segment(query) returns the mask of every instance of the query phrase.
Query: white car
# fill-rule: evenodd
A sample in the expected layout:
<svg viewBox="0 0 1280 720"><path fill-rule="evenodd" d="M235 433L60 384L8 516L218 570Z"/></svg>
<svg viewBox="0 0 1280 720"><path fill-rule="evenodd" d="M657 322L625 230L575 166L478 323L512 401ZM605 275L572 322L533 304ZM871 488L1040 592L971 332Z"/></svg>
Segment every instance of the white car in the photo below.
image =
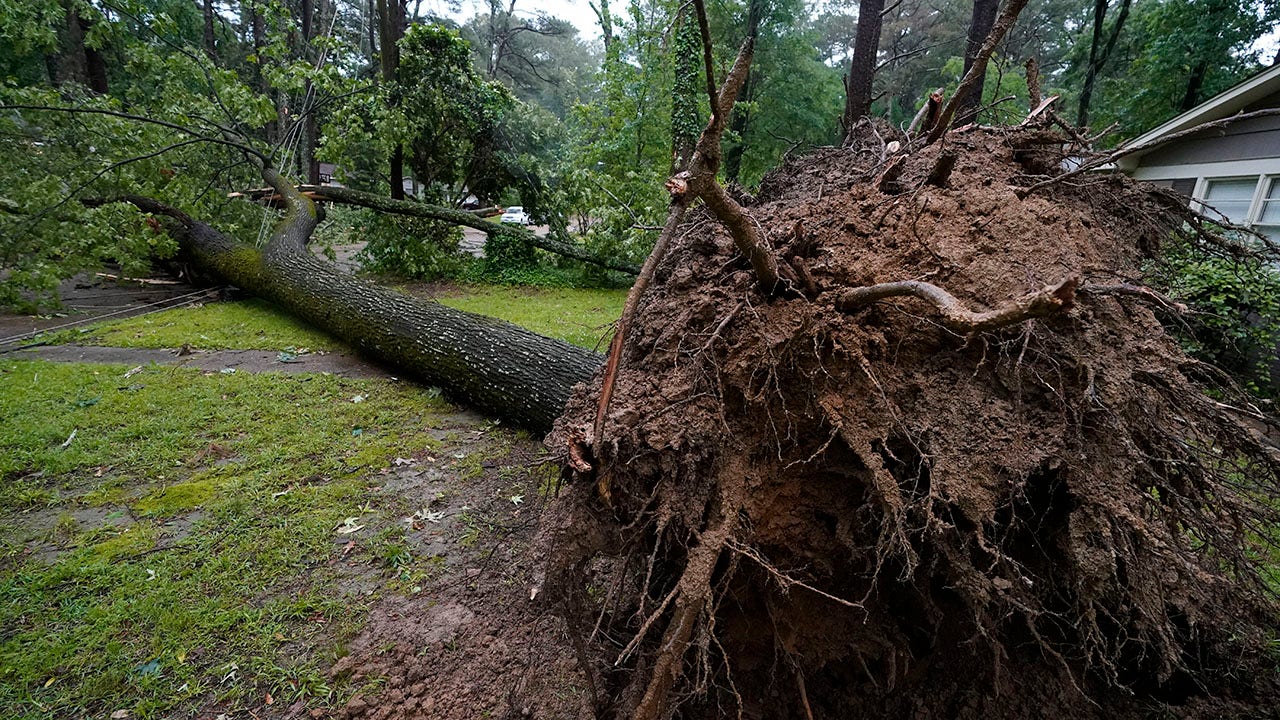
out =
<svg viewBox="0 0 1280 720"><path fill-rule="evenodd" d="M532 221L529 215L523 211L523 207L517 206L507 207L500 218L500 223L506 223L524 225L529 225Z"/></svg>

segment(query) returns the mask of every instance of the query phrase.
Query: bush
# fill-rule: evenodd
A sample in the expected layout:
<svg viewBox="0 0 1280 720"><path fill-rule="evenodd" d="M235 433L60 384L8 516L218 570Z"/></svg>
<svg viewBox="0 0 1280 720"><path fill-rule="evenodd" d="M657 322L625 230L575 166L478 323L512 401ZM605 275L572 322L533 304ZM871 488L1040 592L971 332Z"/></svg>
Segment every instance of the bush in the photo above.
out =
<svg viewBox="0 0 1280 720"><path fill-rule="evenodd" d="M1280 272L1272 265L1253 257L1231 258L1208 256L1183 243L1172 247L1158 273L1171 296L1190 305L1196 312L1183 321L1175 322L1171 328L1190 354L1227 372L1241 385L1259 396L1274 397L1280 388L1271 371L1280 339Z"/></svg>
<svg viewBox="0 0 1280 720"><path fill-rule="evenodd" d="M419 218L383 214L365 210L358 219L363 221L353 225L351 235L352 240L363 240L367 243L359 258L364 268L375 272L390 273L414 279L429 281L453 277L459 274L465 260L457 248L463 234L460 229L447 223Z"/></svg>

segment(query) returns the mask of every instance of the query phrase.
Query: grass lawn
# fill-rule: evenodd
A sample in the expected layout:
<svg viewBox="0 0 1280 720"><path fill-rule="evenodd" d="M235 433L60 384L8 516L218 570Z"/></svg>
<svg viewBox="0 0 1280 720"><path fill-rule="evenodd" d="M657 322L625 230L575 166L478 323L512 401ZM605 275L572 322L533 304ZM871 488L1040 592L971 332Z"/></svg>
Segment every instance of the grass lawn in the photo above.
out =
<svg viewBox="0 0 1280 720"><path fill-rule="evenodd" d="M280 310L268 302L256 299L239 301L204 303L121 320L103 322L80 331L64 331L42 339L57 343L71 343L134 348L177 348L185 345L204 350L232 349L263 350L307 349L313 351L341 350L344 346L326 334Z"/></svg>
<svg viewBox="0 0 1280 720"><path fill-rule="evenodd" d="M374 491L379 475L399 456L436 452L452 408L421 387L387 381L347 380L325 375L223 374L154 366L126 378L124 367L0 360L0 718L105 717L121 709L138 718L167 717L225 703L277 701L329 705L362 688L331 683L320 669L344 653L344 641L360 627L368 598L351 594L333 561L356 545L380 569L393 557L395 572L410 581L432 570L431 558L415 559L405 552L399 507ZM371 523L382 509L384 531L342 531ZM480 465L479 455L457 463Z"/></svg>
<svg viewBox="0 0 1280 720"><path fill-rule="evenodd" d="M458 292L436 296L436 300L450 307L503 319L539 333L564 340L573 344L592 349L606 350L612 335L612 325L621 315L628 291L624 289L574 289L495 286L465 286Z"/></svg>
<svg viewBox="0 0 1280 720"><path fill-rule="evenodd" d="M344 345L263 300L251 299L240 301L211 303L99 324L82 331L66 331L40 338L49 342L144 348L176 348L185 345L204 350L223 349L341 351ZM515 287L468 286L433 298L448 306L498 318L586 348L604 348L611 336L611 325L621 314L627 290L570 289Z"/></svg>

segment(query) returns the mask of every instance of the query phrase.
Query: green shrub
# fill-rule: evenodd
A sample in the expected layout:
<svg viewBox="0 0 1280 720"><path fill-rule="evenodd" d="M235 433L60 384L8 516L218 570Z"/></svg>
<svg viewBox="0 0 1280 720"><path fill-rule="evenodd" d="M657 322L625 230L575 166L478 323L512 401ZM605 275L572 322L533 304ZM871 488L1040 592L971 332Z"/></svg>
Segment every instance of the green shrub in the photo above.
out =
<svg viewBox="0 0 1280 720"><path fill-rule="evenodd" d="M359 258L364 268L375 272L388 273L420 280L435 280L453 277L459 274L464 260L457 248L462 235L460 229L447 223L425 219L368 212L363 215L364 222L353 228L352 239L364 239L366 245Z"/></svg>
<svg viewBox="0 0 1280 720"><path fill-rule="evenodd" d="M1271 369L1280 339L1280 271L1270 263L1252 257L1230 258L1208 255L1185 243L1171 248L1157 274L1173 298L1189 304L1195 313L1172 323L1171 328L1190 354L1231 374L1239 384L1255 394L1269 397L1277 395L1277 378L1272 378Z"/></svg>

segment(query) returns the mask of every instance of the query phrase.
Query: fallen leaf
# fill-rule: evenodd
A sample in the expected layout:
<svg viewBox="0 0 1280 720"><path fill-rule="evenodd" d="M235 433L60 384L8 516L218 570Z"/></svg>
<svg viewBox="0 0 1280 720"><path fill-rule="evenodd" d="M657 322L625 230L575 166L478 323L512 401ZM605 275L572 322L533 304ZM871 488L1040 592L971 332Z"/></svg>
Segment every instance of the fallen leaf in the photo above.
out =
<svg viewBox="0 0 1280 720"><path fill-rule="evenodd" d="M131 716L130 710L125 709L121 709L113 712L110 716L111 720L125 720Z"/></svg>
<svg viewBox="0 0 1280 720"><path fill-rule="evenodd" d="M274 704L274 699L272 695L268 692L265 696L265 704L269 706L270 705Z"/></svg>
<svg viewBox="0 0 1280 720"><path fill-rule="evenodd" d="M398 457L394 459L393 464L396 466L400 466L411 465L415 464L418 460Z"/></svg>
<svg viewBox="0 0 1280 720"><path fill-rule="evenodd" d="M55 677L50 677L46 682L43 687L47 688L51 686L56 682L57 678Z"/></svg>
<svg viewBox="0 0 1280 720"><path fill-rule="evenodd" d="M356 524L359 519L358 517L347 517L337 528L337 534L351 534L357 532L366 526L357 524Z"/></svg>
<svg viewBox="0 0 1280 720"><path fill-rule="evenodd" d="M143 371L143 366L139 365L127 371L122 376L127 379Z"/></svg>
<svg viewBox="0 0 1280 720"><path fill-rule="evenodd" d="M524 499L522 495L514 495L509 498L513 505L518 505L522 504Z"/></svg>
<svg viewBox="0 0 1280 720"><path fill-rule="evenodd" d="M187 656L187 650L181 650L176 653L175 658L180 664L184 664Z"/></svg>

